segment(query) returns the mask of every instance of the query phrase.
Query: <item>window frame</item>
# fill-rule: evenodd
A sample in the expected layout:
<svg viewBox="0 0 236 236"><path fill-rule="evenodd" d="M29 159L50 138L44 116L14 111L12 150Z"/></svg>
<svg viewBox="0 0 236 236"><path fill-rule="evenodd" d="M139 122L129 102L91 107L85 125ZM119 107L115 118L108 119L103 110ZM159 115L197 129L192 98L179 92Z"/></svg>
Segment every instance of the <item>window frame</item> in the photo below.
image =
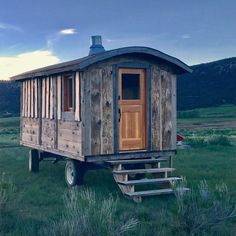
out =
<svg viewBox="0 0 236 236"><path fill-rule="evenodd" d="M62 76L63 95L63 100L62 98L63 104L62 108L63 108L62 112L65 113L74 113L75 111L75 73L67 73ZM69 93L69 80L72 80L72 85L71 83L72 89L71 87L72 92L71 90L71 100L72 106L69 106L70 101L69 100L70 98Z"/></svg>

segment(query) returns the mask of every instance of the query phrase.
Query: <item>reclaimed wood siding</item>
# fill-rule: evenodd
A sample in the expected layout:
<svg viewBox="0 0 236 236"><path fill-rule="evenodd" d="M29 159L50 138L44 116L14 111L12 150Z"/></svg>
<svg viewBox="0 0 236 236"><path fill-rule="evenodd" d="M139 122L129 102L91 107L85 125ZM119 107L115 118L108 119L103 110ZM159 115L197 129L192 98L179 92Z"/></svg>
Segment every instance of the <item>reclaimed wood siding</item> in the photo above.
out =
<svg viewBox="0 0 236 236"><path fill-rule="evenodd" d="M113 154L113 145L114 147L113 136L113 83L112 66L108 65L107 66L96 68L91 68L83 72L81 80L82 80L81 86L83 86L82 91L82 119L84 128L83 135L83 155L90 155L109 154Z"/></svg>
<svg viewBox="0 0 236 236"><path fill-rule="evenodd" d="M81 148L82 148L81 143L82 131L81 122L59 120L58 123L58 150L59 150L73 154L80 156L81 156L82 151Z"/></svg>
<svg viewBox="0 0 236 236"><path fill-rule="evenodd" d="M151 110L152 116L152 150L171 150L176 149L176 76L174 75L166 69L166 70L157 66L153 66L152 73L152 92L151 90L152 98Z"/></svg>
<svg viewBox="0 0 236 236"><path fill-rule="evenodd" d="M172 120L172 128L171 145L172 149L176 149L176 144L177 128L177 97L177 93L176 78L177 80L176 75L172 74L171 76L172 92L172 98L171 96L172 102Z"/></svg>
<svg viewBox="0 0 236 236"><path fill-rule="evenodd" d="M23 143L34 144L39 144L39 135L38 137L39 129L39 119L34 118L30 118L24 117L21 121L21 132L22 132L21 136L21 140Z"/></svg>
<svg viewBox="0 0 236 236"><path fill-rule="evenodd" d="M152 74L151 79L152 77L151 84L151 98L152 96L151 103L151 114L152 125L151 129L152 147L153 150L161 150L161 147L162 133L160 132L161 128L160 118L161 106L160 107L161 101L161 79L160 81L161 76L161 72L159 68L155 66L152 69Z"/></svg>

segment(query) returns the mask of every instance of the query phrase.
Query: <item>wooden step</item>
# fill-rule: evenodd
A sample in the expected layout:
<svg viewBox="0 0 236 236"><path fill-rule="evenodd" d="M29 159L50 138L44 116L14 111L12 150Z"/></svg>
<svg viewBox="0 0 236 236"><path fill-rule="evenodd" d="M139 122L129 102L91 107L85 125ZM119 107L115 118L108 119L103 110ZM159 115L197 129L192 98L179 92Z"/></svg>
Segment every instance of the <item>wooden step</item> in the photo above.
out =
<svg viewBox="0 0 236 236"><path fill-rule="evenodd" d="M124 170L115 170L114 169L113 174L134 174L149 173L159 173L170 172L176 170L173 168L153 168L149 169L140 169Z"/></svg>
<svg viewBox="0 0 236 236"><path fill-rule="evenodd" d="M119 181L116 183L123 185L142 185L156 183L161 183L175 181L182 180L182 178L178 177L170 177L168 178L164 178L148 179L133 180L127 181Z"/></svg>
<svg viewBox="0 0 236 236"><path fill-rule="evenodd" d="M174 192L174 190L170 188L166 189L164 189L152 190L143 191L131 192L126 193L124 194L130 197L140 197L151 196L167 194L173 194ZM187 188L181 188L181 191L189 191L189 189Z"/></svg>
<svg viewBox="0 0 236 236"><path fill-rule="evenodd" d="M107 161L105 162L113 165L124 164L148 164L157 163L162 161L166 161L169 159L165 158L159 158L157 159L151 158L149 159L140 159L120 160L111 161Z"/></svg>

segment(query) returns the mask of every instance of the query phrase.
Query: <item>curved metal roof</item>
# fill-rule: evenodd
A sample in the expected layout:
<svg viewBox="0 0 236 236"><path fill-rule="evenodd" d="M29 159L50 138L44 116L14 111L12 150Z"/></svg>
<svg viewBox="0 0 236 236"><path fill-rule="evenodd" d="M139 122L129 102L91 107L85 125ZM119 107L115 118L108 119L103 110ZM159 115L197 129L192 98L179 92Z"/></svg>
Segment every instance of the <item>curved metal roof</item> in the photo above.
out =
<svg viewBox="0 0 236 236"><path fill-rule="evenodd" d="M96 54L85 57L75 60L57 64L41 68L11 77L12 80L20 80L35 77L47 76L58 73L69 71L81 70L95 63L109 59L118 56L128 54L144 54L152 56L171 64L179 69L179 74L187 72L192 72L192 69L187 65L178 59L155 49L147 47L133 46L131 47L127 47L111 50Z"/></svg>

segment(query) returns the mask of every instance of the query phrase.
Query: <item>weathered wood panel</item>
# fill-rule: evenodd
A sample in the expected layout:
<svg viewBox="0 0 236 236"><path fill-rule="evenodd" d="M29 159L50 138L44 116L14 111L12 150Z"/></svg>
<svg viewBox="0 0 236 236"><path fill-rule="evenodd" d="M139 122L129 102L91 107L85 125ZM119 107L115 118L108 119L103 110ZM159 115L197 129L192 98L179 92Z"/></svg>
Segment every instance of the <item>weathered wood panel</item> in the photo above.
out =
<svg viewBox="0 0 236 236"><path fill-rule="evenodd" d="M82 138L82 127L81 129L82 124L81 122L67 121L60 120L59 122L58 120L58 150L59 150L75 154L82 156L81 136Z"/></svg>
<svg viewBox="0 0 236 236"><path fill-rule="evenodd" d="M38 118L38 79L34 79L34 117L37 118Z"/></svg>
<svg viewBox="0 0 236 236"><path fill-rule="evenodd" d="M31 101L30 103L31 99L30 92L31 92L30 85L30 80L27 80L27 117L30 117L31 111L30 112L31 106Z"/></svg>
<svg viewBox="0 0 236 236"><path fill-rule="evenodd" d="M160 123L160 104L161 100L160 96L161 88L161 76L159 67L153 66L152 70L151 81L151 116L152 124L151 131L152 145L152 150L160 150L161 146L160 145L161 134Z"/></svg>
<svg viewBox="0 0 236 236"><path fill-rule="evenodd" d="M176 75L171 74L173 75L171 75L172 92L172 102L171 100L172 106L171 111L172 117L171 115L172 128L171 145L171 149L176 149L176 143L177 127L176 123L177 119L177 103L176 84Z"/></svg>
<svg viewBox="0 0 236 236"><path fill-rule="evenodd" d="M102 125L101 116L101 86L102 70L100 69L95 69L93 70L92 70L90 76L91 74L91 149L92 155L96 155L101 153L101 123Z"/></svg>
<svg viewBox="0 0 236 236"><path fill-rule="evenodd" d="M34 81L32 78L30 81L30 89L31 87L30 96L30 108L31 112L30 113L30 117L33 118L34 116L34 97L35 99L34 94Z"/></svg>
<svg viewBox="0 0 236 236"><path fill-rule="evenodd" d="M45 107L46 103L45 105L46 101L46 80L44 77L42 80L42 118L45 118L46 116L46 112L44 111L46 111Z"/></svg>
<svg viewBox="0 0 236 236"><path fill-rule="evenodd" d="M48 119L42 119L42 145L45 147L52 148L53 150L54 146L54 139L55 141L54 132L55 132L54 127L55 129L54 122L52 120Z"/></svg>
<svg viewBox="0 0 236 236"><path fill-rule="evenodd" d="M75 77L75 119L76 121L80 121L80 81L79 72L76 72Z"/></svg>
<svg viewBox="0 0 236 236"><path fill-rule="evenodd" d="M61 75L58 75L57 78L57 118L60 119L61 119L61 111L62 103L61 105L62 100L62 96L61 87L62 82Z"/></svg>
<svg viewBox="0 0 236 236"><path fill-rule="evenodd" d="M22 103L20 104L22 105L21 109L22 107L21 112L21 117L24 117L25 115L25 83L24 80L21 84L22 89L20 90L22 91L21 94L21 99Z"/></svg>
<svg viewBox="0 0 236 236"><path fill-rule="evenodd" d="M38 93L37 91L38 95L38 109L39 125L39 134L38 132L39 145L41 145L42 141L41 143L42 131L42 99L43 101L42 94L42 79L38 79Z"/></svg>
<svg viewBox="0 0 236 236"><path fill-rule="evenodd" d="M57 91L57 76L56 76L52 78L54 79L53 93L54 95L53 98L53 105L54 121L54 126L55 124L54 130L55 128L54 135L54 148L57 149L58 145L58 122L57 107L58 107L57 100L58 96Z"/></svg>
<svg viewBox="0 0 236 236"><path fill-rule="evenodd" d="M83 137L83 146L82 144L83 151L83 155L91 155L91 88L90 90L91 82L91 77L89 72L87 71L82 72L81 81L82 100L81 115L82 115L83 131L82 133Z"/></svg>
<svg viewBox="0 0 236 236"><path fill-rule="evenodd" d="M49 114L50 110L49 112L50 102L49 104L50 100L50 79L48 76L46 79L46 99L45 108L46 118L50 118Z"/></svg>
<svg viewBox="0 0 236 236"><path fill-rule="evenodd" d="M103 69L102 74L102 84L101 88L102 100L102 119L101 117L102 125L102 133L101 138L102 138L101 142L102 148L101 153L104 154L109 154L113 153L114 149L113 140L114 135L113 108L113 81L112 66L108 66Z"/></svg>
<svg viewBox="0 0 236 236"><path fill-rule="evenodd" d="M163 150L166 150L171 149L171 144L172 126L172 122L171 124L172 118L172 97L171 95L172 91L171 92L172 86L171 81L171 77L170 73L166 72L167 71L162 71L162 76L163 74L162 81L162 146Z"/></svg>
<svg viewBox="0 0 236 236"><path fill-rule="evenodd" d="M39 144L38 134L39 130L39 121L38 119L30 118L22 118L21 122L21 126L22 132L21 141L28 143L31 143L36 145Z"/></svg>
<svg viewBox="0 0 236 236"><path fill-rule="evenodd" d="M50 101L49 108L49 113L50 119L54 119L54 111L53 106L54 108L53 100L54 102L54 95L55 97L54 92L55 94L54 89L55 83L55 79L54 77L50 77L50 90L49 97L50 95L49 103Z"/></svg>

